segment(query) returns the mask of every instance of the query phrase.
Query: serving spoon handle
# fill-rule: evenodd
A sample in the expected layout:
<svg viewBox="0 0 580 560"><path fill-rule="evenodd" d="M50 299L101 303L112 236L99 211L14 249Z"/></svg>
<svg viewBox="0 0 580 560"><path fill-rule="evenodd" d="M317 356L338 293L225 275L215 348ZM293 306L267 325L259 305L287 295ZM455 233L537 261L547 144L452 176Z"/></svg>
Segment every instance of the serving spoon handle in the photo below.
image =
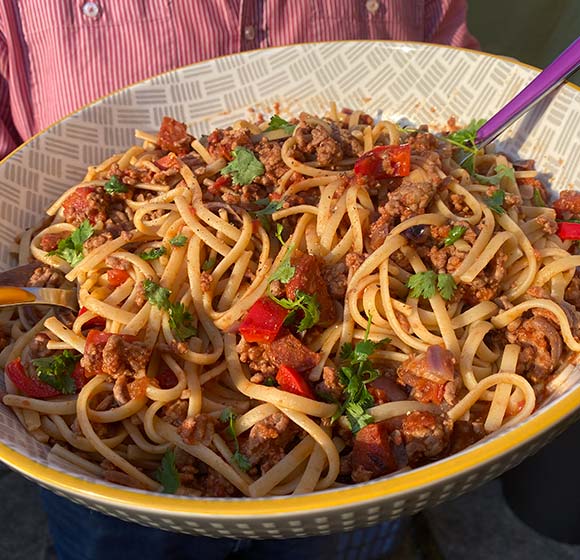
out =
<svg viewBox="0 0 580 560"><path fill-rule="evenodd" d="M479 129L474 143L481 148L493 140L516 120L562 83L565 79L580 67L580 36L569 46L527 86Z"/></svg>
<svg viewBox="0 0 580 560"><path fill-rule="evenodd" d="M55 288L37 287L7 286L0 286L0 308L24 305L43 305L60 307L64 307L77 312L79 308L76 290Z"/></svg>

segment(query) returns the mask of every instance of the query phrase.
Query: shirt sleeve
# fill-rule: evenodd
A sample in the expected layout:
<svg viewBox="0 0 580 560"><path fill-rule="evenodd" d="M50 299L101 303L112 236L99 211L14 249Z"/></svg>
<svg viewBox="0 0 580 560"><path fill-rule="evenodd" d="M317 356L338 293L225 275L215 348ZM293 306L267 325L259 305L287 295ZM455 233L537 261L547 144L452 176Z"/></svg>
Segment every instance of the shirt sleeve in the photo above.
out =
<svg viewBox="0 0 580 560"><path fill-rule="evenodd" d="M425 7L425 42L444 44L460 47L474 49L479 49L480 45L477 39L469 32L467 24L467 4L465 0L427 0Z"/></svg>
<svg viewBox="0 0 580 560"><path fill-rule="evenodd" d="M13 121L11 113L9 82L9 72L8 49L4 35L0 31L0 160L18 146L22 141L19 136Z"/></svg>

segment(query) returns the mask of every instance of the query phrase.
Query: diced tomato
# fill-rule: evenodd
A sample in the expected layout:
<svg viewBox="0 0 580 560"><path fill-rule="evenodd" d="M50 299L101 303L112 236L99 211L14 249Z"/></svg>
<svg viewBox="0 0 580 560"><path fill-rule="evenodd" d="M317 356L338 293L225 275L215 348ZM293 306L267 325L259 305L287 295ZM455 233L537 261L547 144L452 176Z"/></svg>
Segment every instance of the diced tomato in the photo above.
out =
<svg viewBox="0 0 580 560"><path fill-rule="evenodd" d="M401 177L409 175L410 171L411 154L411 150L408 144L396 146L395 145L383 146L379 146L364 154L356 161L354 168L355 175L358 177L367 177L373 179L385 179L391 177Z"/></svg>
<svg viewBox="0 0 580 560"><path fill-rule="evenodd" d="M107 278L109 286L113 288L117 287L123 284L129 277L129 273L124 269L112 268L107 271Z"/></svg>
<svg viewBox="0 0 580 560"><path fill-rule="evenodd" d="M289 311L285 309L266 296L256 302L250 309L239 327L239 331L248 342L257 342L261 343L268 342L272 342L276 337L289 313Z"/></svg>
<svg viewBox="0 0 580 560"><path fill-rule="evenodd" d="M563 240L580 240L580 223L572 222L558 222L558 236Z"/></svg>
<svg viewBox="0 0 580 560"><path fill-rule="evenodd" d="M180 166L180 162L176 155L172 151L166 155L156 161L155 160L155 165L162 170L167 170L171 168L179 170Z"/></svg>
<svg viewBox="0 0 580 560"><path fill-rule="evenodd" d="M87 382L87 377L86 377L84 368L80 364L80 362L78 362L75 367L71 375L75 383L77 391L80 391Z"/></svg>
<svg viewBox="0 0 580 560"><path fill-rule="evenodd" d="M224 187L231 186L232 182L231 176L227 175L222 175L210 186L208 187L208 191L213 194L217 195L221 194L221 189Z"/></svg>
<svg viewBox="0 0 580 560"><path fill-rule="evenodd" d="M156 376L157 381L161 389L169 389L174 387L177 383L177 378L175 374L171 369L167 367L163 367Z"/></svg>
<svg viewBox="0 0 580 560"><path fill-rule="evenodd" d="M21 362L20 357L6 364L5 370L7 375L17 388L21 392L25 395L32 398L48 398L62 395L58 390L34 377L28 376Z"/></svg>
<svg viewBox="0 0 580 560"><path fill-rule="evenodd" d="M101 218L99 209L96 206L91 213L90 210L90 204L88 200L88 196L95 191L95 187L78 187L64 200L63 205L64 216L67 223L71 223L76 220L78 221L78 216L86 216L90 223L94 224Z"/></svg>
<svg viewBox="0 0 580 560"><path fill-rule="evenodd" d="M421 401L426 403L431 402L437 404L441 404L443 400L445 392L445 383L440 384L423 378L419 378L414 387L422 393Z"/></svg>
<svg viewBox="0 0 580 560"><path fill-rule="evenodd" d="M301 396L315 400L315 396L311 388L308 383L300 373L296 370L284 364L279 367L276 377L280 389Z"/></svg>
<svg viewBox="0 0 580 560"><path fill-rule="evenodd" d="M158 137L158 143L161 149L172 151L179 156L185 155L191 151L191 145L192 137L187 134L187 129L186 125L170 117L165 116L162 121Z"/></svg>
<svg viewBox="0 0 580 560"><path fill-rule="evenodd" d="M96 316L84 323L83 327L85 328L100 327L104 327L106 324L106 319L100 316ZM79 311L78 316L82 315L88 311L86 307L82 306Z"/></svg>

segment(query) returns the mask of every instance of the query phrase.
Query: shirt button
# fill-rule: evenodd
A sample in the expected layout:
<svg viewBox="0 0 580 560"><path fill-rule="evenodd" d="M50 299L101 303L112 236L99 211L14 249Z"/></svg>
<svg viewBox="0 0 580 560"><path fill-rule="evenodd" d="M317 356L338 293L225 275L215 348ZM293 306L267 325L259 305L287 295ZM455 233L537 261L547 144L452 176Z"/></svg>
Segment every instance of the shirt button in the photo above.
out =
<svg viewBox="0 0 580 560"><path fill-rule="evenodd" d="M254 26L249 25L244 28L244 38L248 41L252 41L255 39L256 33Z"/></svg>
<svg viewBox="0 0 580 560"><path fill-rule="evenodd" d="M94 19L100 15L101 11L99 4L95 2L90 1L84 3L82 7L82 11L85 16L89 18Z"/></svg>
<svg viewBox="0 0 580 560"><path fill-rule="evenodd" d="M378 10L380 6L379 0L367 0L366 3L366 8L368 12L374 15Z"/></svg>

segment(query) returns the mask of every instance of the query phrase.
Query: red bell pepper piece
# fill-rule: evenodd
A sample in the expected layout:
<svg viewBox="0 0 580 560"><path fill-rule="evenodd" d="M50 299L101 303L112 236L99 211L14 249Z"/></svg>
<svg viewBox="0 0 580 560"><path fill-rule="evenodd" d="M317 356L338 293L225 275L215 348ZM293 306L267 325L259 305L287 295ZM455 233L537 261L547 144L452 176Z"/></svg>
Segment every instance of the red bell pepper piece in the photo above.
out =
<svg viewBox="0 0 580 560"><path fill-rule="evenodd" d="M107 280L110 287L115 288L121 285L129 278L129 274L126 270L117 268L112 268L107 271Z"/></svg>
<svg viewBox="0 0 580 560"><path fill-rule="evenodd" d="M106 319L100 316L96 316L84 323L83 327L87 328L100 327L104 327L106 324ZM80 316L88 311L87 307L82 306L79 311L78 316Z"/></svg>
<svg viewBox="0 0 580 560"><path fill-rule="evenodd" d="M368 177L374 179L385 179L391 177L402 177L410 174L411 150L409 144L400 145L378 146L362 155L356 162L354 168L355 175L358 177Z"/></svg>
<svg viewBox="0 0 580 560"><path fill-rule="evenodd" d="M263 343L275 340L283 324L289 313L289 311L285 309L267 297L262 297L251 307L246 316L240 325L239 331L244 337L246 341Z"/></svg>
<svg viewBox="0 0 580 560"><path fill-rule="evenodd" d="M289 366L282 364L279 368L276 376L276 380L282 390L301 396L315 400L315 396L311 388L308 383L297 370Z"/></svg>
<svg viewBox="0 0 580 560"><path fill-rule="evenodd" d="M558 236L563 240L580 240L580 223L572 222L558 222Z"/></svg>
<svg viewBox="0 0 580 560"><path fill-rule="evenodd" d="M48 398L62 395L58 390L34 377L28 376L21 362L20 357L6 364L5 370L6 374L18 389L21 392L25 395L32 398Z"/></svg>

